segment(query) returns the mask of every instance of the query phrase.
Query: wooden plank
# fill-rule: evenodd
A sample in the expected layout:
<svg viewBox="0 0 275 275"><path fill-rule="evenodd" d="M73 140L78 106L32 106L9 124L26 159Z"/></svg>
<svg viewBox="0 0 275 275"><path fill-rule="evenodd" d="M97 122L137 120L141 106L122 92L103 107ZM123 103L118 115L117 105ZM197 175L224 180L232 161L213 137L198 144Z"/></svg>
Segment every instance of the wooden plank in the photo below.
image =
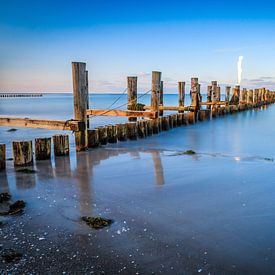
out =
<svg viewBox="0 0 275 275"><path fill-rule="evenodd" d="M156 112L137 111L125 110L104 110L94 109L91 109L87 110L87 115L92 116L120 116L135 117L154 118L156 118L157 115Z"/></svg>
<svg viewBox="0 0 275 275"><path fill-rule="evenodd" d="M159 110L174 111L188 111L189 107L188 106L184 107L172 106L159 106ZM144 110L150 110L151 108L151 106L144 106Z"/></svg>
<svg viewBox="0 0 275 275"><path fill-rule="evenodd" d="M221 101L217 102L200 102L200 105L226 105L227 104L226 101Z"/></svg>
<svg viewBox="0 0 275 275"><path fill-rule="evenodd" d="M24 119L20 118L16 118L0 117L0 126L11 126L15 127L34 128L44 129L59 130L67 130L78 131L84 128L84 124L82 122L69 120L68 121L58 120L41 120L25 118Z"/></svg>

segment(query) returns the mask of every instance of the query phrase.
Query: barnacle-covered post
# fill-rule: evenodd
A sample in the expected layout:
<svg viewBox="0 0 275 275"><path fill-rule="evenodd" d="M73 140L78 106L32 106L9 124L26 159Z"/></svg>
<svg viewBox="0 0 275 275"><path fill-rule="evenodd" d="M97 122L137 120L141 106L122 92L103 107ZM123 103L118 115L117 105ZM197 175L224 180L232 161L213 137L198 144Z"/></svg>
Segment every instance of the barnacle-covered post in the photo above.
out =
<svg viewBox="0 0 275 275"><path fill-rule="evenodd" d="M87 121L87 107L88 103L87 102L88 98L87 93L87 86L86 67L86 63L80 62L72 62L72 71L73 85L74 107L74 118L79 121L83 122L84 125L83 128L76 132L75 131L75 135L76 151L82 151L88 149L88 144Z"/></svg>
<svg viewBox="0 0 275 275"><path fill-rule="evenodd" d="M36 160L43 160L50 159L51 155L51 138L36 138L35 141L35 156Z"/></svg>
<svg viewBox="0 0 275 275"><path fill-rule="evenodd" d="M136 77L130 76L132 77L127 77L127 94L128 98L127 109L130 110L135 110L137 102L137 77ZM135 121L138 119L135 117L129 117L128 120L131 121Z"/></svg>
<svg viewBox="0 0 275 275"><path fill-rule="evenodd" d="M151 111L156 113L156 119L159 115L159 96L161 85L161 72L155 71L153 71L152 74L152 82L151 99Z"/></svg>
<svg viewBox="0 0 275 275"><path fill-rule="evenodd" d="M184 108L185 91L185 82L178 82L178 99L179 107L183 107ZM185 111L179 110L179 113L183 113Z"/></svg>
<svg viewBox="0 0 275 275"><path fill-rule="evenodd" d="M32 165L33 163L33 158L32 141L13 141L12 144L12 149L14 164L14 166L23 166Z"/></svg>

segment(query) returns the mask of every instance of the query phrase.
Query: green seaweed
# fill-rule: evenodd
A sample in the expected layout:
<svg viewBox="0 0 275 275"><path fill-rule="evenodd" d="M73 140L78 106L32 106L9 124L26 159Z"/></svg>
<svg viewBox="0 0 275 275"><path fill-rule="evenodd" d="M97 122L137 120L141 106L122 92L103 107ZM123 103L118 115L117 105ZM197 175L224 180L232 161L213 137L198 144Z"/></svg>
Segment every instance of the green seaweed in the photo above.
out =
<svg viewBox="0 0 275 275"><path fill-rule="evenodd" d="M197 153L195 151L191 150L187 150L181 154L188 155L194 155Z"/></svg>
<svg viewBox="0 0 275 275"><path fill-rule="evenodd" d="M91 217L85 216L81 218L87 225L95 229L100 229L111 225L113 221L111 219L107 219L100 217Z"/></svg>
<svg viewBox="0 0 275 275"><path fill-rule="evenodd" d="M129 110L139 111L143 111L144 109L145 104L137 103L136 104L132 104L129 108Z"/></svg>

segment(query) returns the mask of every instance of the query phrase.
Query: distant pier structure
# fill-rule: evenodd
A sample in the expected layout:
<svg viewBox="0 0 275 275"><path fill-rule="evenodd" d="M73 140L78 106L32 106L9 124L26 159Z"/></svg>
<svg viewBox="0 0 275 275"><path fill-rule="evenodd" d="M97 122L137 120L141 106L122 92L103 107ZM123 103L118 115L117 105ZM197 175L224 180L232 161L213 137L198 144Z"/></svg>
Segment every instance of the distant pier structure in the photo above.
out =
<svg viewBox="0 0 275 275"><path fill-rule="evenodd" d="M41 97L44 95L41 93L6 93L0 92L0 97L3 98L18 97Z"/></svg>

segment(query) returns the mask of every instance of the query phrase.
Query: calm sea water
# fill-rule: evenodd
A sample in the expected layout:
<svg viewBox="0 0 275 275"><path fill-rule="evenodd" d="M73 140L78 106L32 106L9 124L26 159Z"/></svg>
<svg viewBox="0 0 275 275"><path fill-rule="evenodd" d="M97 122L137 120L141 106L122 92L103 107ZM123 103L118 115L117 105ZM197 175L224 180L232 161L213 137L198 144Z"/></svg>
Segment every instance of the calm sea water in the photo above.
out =
<svg viewBox="0 0 275 275"><path fill-rule="evenodd" d="M12 194L13 198L27 200L26 215L7 218L7 225L2 230L4 247L14 247L27 252L23 255L26 260L16 266L18 273L39 273L41 266L53 273L84 271L98 264L106 273L117 274L123 269L126 274L146 274L157 273L170 274L172 269L177 274L259 274L275 274L275 239L274 235L275 221L275 138L275 104L264 108L251 110L173 129L142 140L122 142L76 154L72 149L70 156L38 162L34 166L38 174L23 174L15 171L11 160L7 162L7 173L0 173L0 188ZM56 119L72 118L72 95L46 95L42 98L6 99L0 101L0 115L11 116ZM61 132L32 129L19 129L15 132L7 132L8 127L0 127L0 143L7 143L8 157L12 156L10 142L16 139L20 140L53 135ZM100 215L114 219L115 223L107 230L93 231L80 221L82 215ZM118 95L91 95L90 106L104 109L116 99ZM105 124L126 118L92 118L92 126ZM177 104L177 95L165 95L165 104ZM196 156L187 156L180 153L189 149L197 151ZM73 147L73 136L70 132L71 147ZM0 270L7 268L0 261ZM44 241L38 241L40 236L46 236ZM149 104L149 95L143 102ZM118 104L126 102L126 96ZM53 265L53 260L59 264Z"/></svg>

